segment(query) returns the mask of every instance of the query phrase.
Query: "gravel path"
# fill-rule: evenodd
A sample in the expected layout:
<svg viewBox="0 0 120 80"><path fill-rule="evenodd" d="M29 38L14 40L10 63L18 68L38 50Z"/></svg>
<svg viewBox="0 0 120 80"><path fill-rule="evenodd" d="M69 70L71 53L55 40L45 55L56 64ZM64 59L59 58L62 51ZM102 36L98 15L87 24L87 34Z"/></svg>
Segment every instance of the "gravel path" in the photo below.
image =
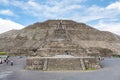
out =
<svg viewBox="0 0 120 80"><path fill-rule="evenodd" d="M24 70L25 64L25 58L13 57L15 58L11 58L14 60L14 66L11 66L4 63L5 64L0 64L0 80L120 80L120 58L107 58L100 63L103 65L103 68L98 70L92 71L87 71L83 72L81 71L55 71L57 72L50 71L36 71Z"/></svg>

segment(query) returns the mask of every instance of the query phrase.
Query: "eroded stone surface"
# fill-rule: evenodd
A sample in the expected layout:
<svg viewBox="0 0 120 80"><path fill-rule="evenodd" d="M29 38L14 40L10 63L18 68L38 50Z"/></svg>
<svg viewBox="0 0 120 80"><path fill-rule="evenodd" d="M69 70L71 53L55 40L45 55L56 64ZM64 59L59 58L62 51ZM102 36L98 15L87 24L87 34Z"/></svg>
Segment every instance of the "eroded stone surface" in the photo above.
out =
<svg viewBox="0 0 120 80"><path fill-rule="evenodd" d="M61 56L47 57L31 57L27 59L27 67L26 67L27 69L36 70L90 70L88 69L92 70L99 69L101 68L100 63L100 59L95 57L76 57L66 56L66 58L64 54L63 56L65 57L62 57L62 54Z"/></svg>
<svg viewBox="0 0 120 80"><path fill-rule="evenodd" d="M119 54L120 52L120 38L119 36L109 32L103 31L98 30L91 27L83 23L79 23L71 20L50 20L40 23L36 23L29 26L21 30L12 30L8 32L4 33L0 35L0 51L6 51L11 53L12 54L16 54L16 55L20 54L31 55L48 56L52 56L57 55L64 54L64 51L68 50L70 54L74 56L89 55L92 53L102 56L105 56L108 54L114 53ZM100 53L102 52L103 54ZM107 54L106 53L107 51Z"/></svg>

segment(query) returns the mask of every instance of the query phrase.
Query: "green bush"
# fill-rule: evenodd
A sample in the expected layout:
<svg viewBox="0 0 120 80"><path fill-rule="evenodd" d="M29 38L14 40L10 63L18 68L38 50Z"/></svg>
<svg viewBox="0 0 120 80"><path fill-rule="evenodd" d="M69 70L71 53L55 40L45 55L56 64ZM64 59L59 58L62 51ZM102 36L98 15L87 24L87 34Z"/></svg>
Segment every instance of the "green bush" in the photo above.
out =
<svg viewBox="0 0 120 80"><path fill-rule="evenodd" d="M0 55L7 55L7 52L0 52Z"/></svg>
<svg viewBox="0 0 120 80"><path fill-rule="evenodd" d="M112 55L113 57L120 58L120 55Z"/></svg>

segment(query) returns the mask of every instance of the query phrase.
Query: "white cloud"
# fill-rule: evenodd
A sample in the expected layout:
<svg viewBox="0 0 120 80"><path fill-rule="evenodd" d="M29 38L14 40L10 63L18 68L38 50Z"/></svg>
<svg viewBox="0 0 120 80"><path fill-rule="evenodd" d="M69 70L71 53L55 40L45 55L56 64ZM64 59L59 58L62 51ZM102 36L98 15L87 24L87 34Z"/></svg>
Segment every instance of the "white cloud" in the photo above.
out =
<svg viewBox="0 0 120 80"><path fill-rule="evenodd" d="M120 1L116 1L118 2L113 3L106 7L108 9L116 9L120 10Z"/></svg>
<svg viewBox="0 0 120 80"><path fill-rule="evenodd" d="M37 2L37 0L20 1L18 0L11 0L11 2L8 0L9 1L9 5L11 5L21 9L25 14L29 15L33 15L34 17L45 18L56 18L66 15L64 14L68 14L73 10L82 8L80 4L78 4L84 1L87 1L85 0L59 0L61 1L57 0L56 1L54 0L45 0L47 1L43 4L40 4L45 1L39 2Z"/></svg>
<svg viewBox="0 0 120 80"><path fill-rule="evenodd" d="M24 28L24 26L10 20L6 19L4 19L0 18L0 33L3 33L10 30L15 29L20 29Z"/></svg>
<svg viewBox="0 0 120 80"><path fill-rule="evenodd" d="M10 0L0 0L0 2L3 1L2 2L18 8L23 11L20 12L22 12L28 16L32 16L31 15L37 18L37 19L39 18L43 20L44 19L72 19L76 21L87 23L93 22L96 21L94 25L97 28L103 30L107 30L115 33L120 34L120 30L119 26L120 20L120 0L110 4L105 7L103 7L95 5L88 6L82 5L82 2L88 0L45 0L44 2L44 0L40 2L40 0ZM104 1L106 0L102 0L100 1Z"/></svg>
<svg viewBox="0 0 120 80"><path fill-rule="evenodd" d="M118 18L118 15L120 15L120 11L116 10L106 9L108 8L104 7L95 6L94 5L88 8L87 7L85 8L86 10L81 13L83 15L79 16L81 19L81 21L86 22L86 23L92 21L96 20L100 20L109 19L107 20L114 18Z"/></svg>
<svg viewBox="0 0 120 80"><path fill-rule="evenodd" d="M110 22L112 23L102 21L98 21L100 22L95 25L91 25L98 29L104 31L109 31L114 33L120 35L120 23Z"/></svg>
<svg viewBox="0 0 120 80"><path fill-rule="evenodd" d="M0 14L4 15L13 16L15 15L13 12L7 9L8 10L0 10Z"/></svg>
<svg viewBox="0 0 120 80"><path fill-rule="evenodd" d="M2 5L7 5L11 2L8 0L0 0L0 3L2 3Z"/></svg>

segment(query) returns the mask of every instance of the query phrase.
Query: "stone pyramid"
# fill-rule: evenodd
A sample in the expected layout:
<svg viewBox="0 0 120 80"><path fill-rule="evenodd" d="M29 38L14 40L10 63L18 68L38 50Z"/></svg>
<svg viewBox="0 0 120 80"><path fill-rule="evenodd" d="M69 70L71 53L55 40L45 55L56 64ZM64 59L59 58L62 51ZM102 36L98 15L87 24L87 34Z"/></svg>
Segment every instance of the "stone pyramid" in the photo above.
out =
<svg viewBox="0 0 120 80"><path fill-rule="evenodd" d="M21 55L21 54L34 56L38 55L44 57L49 56L62 55L68 53L66 54L70 54L74 56L109 56L115 54L119 55L120 51L120 36L117 35L110 32L105 31L101 31L91 27L83 23L79 23L71 20L48 20L44 22L38 22L28 26L23 29L19 30L12 30L2 34L0 34L0 51L3 51L8 52L11 54L17 55Z"/></svg>

